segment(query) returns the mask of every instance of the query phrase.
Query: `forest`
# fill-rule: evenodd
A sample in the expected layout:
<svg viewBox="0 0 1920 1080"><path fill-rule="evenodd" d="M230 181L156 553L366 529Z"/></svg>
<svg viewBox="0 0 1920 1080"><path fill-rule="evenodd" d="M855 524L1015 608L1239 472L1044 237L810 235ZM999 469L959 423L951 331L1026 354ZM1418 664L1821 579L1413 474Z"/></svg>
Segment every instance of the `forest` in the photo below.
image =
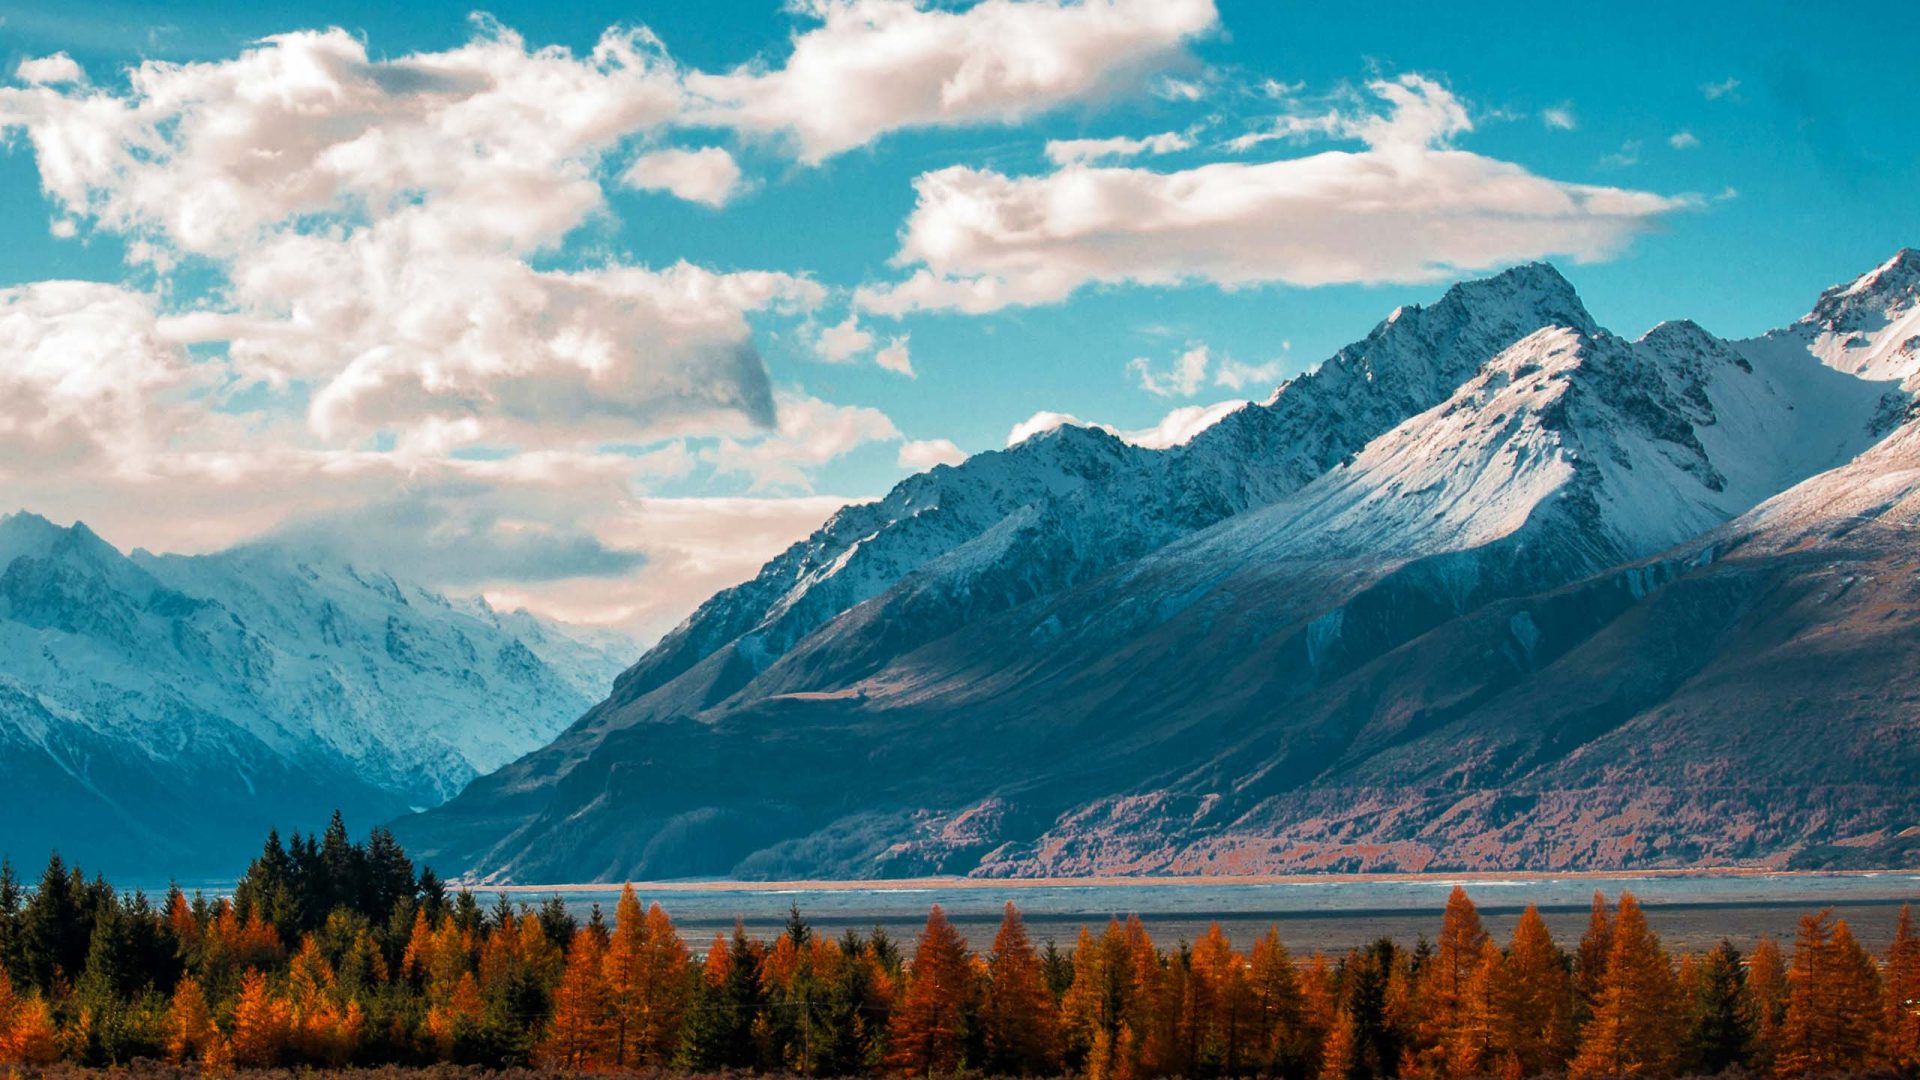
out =
<svg viewBox="0 0 1920 1080"><path fill-rule="evenodd" d="M628 886L609 920L597 907L579 920L560 902L488 905L416 868L384 829L356 844L337 815L320 834L269 839L229 897L125 894L54 857L31 888L0 867L0 1069L105 1068L150 1061L221 1076L245 1069L452 1065L566 1072L751 1071L816 1075L1077 1075L1091 1080L1255 1076L1308 1080L1450 1080L1467 1077L1920 1074L1920 937L1905 909L1886 955L1872 956L1831 911L1806 914L1791 944L1763 940L1745 956L1729 941L1702 953L1669 953L1632 896L1596 897L1584 936L1564 947L1530 906L1504 943L1489 935L1466 891L1455 888L1432 942L1380 940L1342 955L1293 955L1273 930L1242 953L1215 927L1192 943L1157 944L1138 917L1082 930L1070 949L1032 942L1011 902L989 951L974 953L936 905L915 942L894 942L884 933L817 934L796 911L771 942L735 931L690 944L658 903L644 908Z"/></svg>

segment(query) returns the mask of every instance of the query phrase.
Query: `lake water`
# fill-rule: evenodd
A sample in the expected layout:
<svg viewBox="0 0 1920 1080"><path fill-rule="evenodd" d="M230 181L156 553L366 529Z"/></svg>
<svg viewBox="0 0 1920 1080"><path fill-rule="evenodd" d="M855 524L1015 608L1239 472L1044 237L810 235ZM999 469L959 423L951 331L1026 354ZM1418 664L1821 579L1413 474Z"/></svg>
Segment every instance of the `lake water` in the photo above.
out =
<svg viewBox="0 0 1920 1080"><path fill-rule="evenodd" d="M824 933L883 926L895 938L908 942L921 929L930 906L937 902L976 949L989 944L1008 899L1020 908L1034 939L1070 946L1083 924L1098 932L1110 918L1139 913L1157 942L1192 941L1217 921L1236 946L1245 947L1274 926L1295 953L1342 950L1385 935L1411 944L1419 935L1436 936L1447 895L1455 884L1465 885L1491 931L1504 939L1528 902L1538 905L1557 939L1569 945L1583 932L1592 895L1597 888L1611 898L1632 890L1671 949L1704 949L1727 936L1744 948L1767 933L1788 943L1800 915L1832 906L1867 947L1878 950L1891 938L1901 904L1920 899L1920 872L1873 874L1765 874L1610 877L1581 875L1513 877L1296 878L1270 882L1153 882L1129 884L929 882L779 887L728 883L635 885L643 902L659 901L697 948L740 918L751 933L764 937L778 933L791 904ZM533 902L558 894L580 915L598 902L610 918L618 887L514 888L513 899Z"/></svg>

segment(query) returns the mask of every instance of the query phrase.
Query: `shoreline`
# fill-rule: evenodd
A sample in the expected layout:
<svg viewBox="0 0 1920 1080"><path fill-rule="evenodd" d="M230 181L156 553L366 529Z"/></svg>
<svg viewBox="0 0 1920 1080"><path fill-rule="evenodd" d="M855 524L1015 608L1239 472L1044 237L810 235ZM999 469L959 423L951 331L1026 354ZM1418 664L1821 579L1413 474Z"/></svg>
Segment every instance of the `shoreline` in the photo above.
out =
<svg viewBox="0 0 1920 1080"><path fill-rule="evenodd" d="M920 892L1139 887L1242 887L1404 883L1440 885L1595 880L1818 878L1858 878L1920 876L1920 868L1900 869L1796 871L1762 867L1698 867L1622 870L1546 871L1379 872L1318 874L1147 876L1101 875L1081 877L1009 878L942 877L755 881L719 879L539 884L494 884L462 878L447 884L480 892L527 893L618 893L627 885L652 893Z"/></svg>

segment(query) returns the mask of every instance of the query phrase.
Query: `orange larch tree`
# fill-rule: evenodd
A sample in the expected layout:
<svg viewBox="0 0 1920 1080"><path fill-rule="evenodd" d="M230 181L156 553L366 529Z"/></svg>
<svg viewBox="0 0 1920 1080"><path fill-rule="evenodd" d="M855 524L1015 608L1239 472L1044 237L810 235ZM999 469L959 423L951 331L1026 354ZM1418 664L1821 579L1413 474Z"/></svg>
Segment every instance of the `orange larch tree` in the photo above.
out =
<svg viewBox="0 0 1920 1080"><path fill-rule="evenodd" d="M1573 1050L1573 992L1565 958L1535 906L1529 903L1516 925L1505 958L1505 980L1496 1002L1497 1045L1503 1059L1510 1056L1520 1074L1530 1076L1562 1070Z"/></svg>
<svg viewBox="0 0 1920 1080"><path fill-rule="evenodd" d="M569 947L562 979L554 992L552 1014L537 1056L550 1066L572 1072L584 1071L600 1065L606 1057L610 1023L608 995L603 969L604 940L591 926L576 930Z"/></svg>
<svg viewBox="0 0 1920 1080"><path fill-rule="evenodd" d="M1676 1008L1677 988L1673 967L1632 894L1623 892L1611 930L1612 939L1594 1015L1584 1029L1571 1070L1577 1076L1669 1075L1678 1055L1682 1011Z"/></svg>
<svg viewBox="0 0 1920 1080"><path fill-rule="evenodd" d="M919 938L908 975L902 1002L892 1015L887 1062L906 1075L926 1075L953 1070L962 1064L970 1012L974 1009L973 970L964 941L945 916L940 906L935 905Z"/></svg>
<svg viewBox="0 0 1920 1080"><path fill-rule="evenodd" d="M991 1073L1013 1075L1054 1075L1059 1068L1057 1008L1045 984L1041 965L1016 906L1009 900L989 955L981 1020L986 1069Z"/></svg>

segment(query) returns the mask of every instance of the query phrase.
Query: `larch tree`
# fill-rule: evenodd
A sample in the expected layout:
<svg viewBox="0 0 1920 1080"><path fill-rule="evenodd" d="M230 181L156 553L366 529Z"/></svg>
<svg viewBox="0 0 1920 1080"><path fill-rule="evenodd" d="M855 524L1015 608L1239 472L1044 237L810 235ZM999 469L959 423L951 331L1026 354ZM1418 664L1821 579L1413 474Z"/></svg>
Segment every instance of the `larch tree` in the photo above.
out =
<svg viewBox="0 0 1920 1080"><path fill-rule="evenodd" d="M992 1073L1015 1075L1052 1075L1058 1070L1058 1016L1055 1003L1046 985L1042 965L1015 905L1008 901L988 959L985 996L981 1016L986 1068Z"/></svg>
<svg viewBox="0 0 1920 1080"><path fill-rule="evenodd" d="M610 1023L608 993L603 967L606 944L600 934L588 925L576 931L568 950L564 973L553 995L552 1014L538 1056L549 1065L568 1071L583 1071L601 1064L607 1051Z"/></svg>
<svg viewBox="0 0 1920 1080"><path fill-rule="evenodd" d="M279 1064L289 1042L292 1025L291 1011L286 1001L271 992L265 975L257 970L250 970L244 976L239 997L234 1007L230 1037L231 1052L237 1065L269 1069Z"/></svg>
<svg viewBox="0 0 1920 1080"><path fill-rule="evenodd" d="M1844 921L1834 921L1830 910L1801 918L1788 975L1788 1003L1776 1053L1775 1072L1783 1077L1865 1070L1872 1061L1880 1019L1884 1015L1877 972L1871 959L1858 944Z"/></svg>
<svg viewBox="0 0 1920 1080"><path fill-rule="evenodd" d="M1312 1035L1306 1023L1306 999L1299 970L1275 928L1271 928L1254 946L1249 959L1247 982L1254 1017L1251 1035L1252 1059L1260 1072L1298 1076L1305 1072L1312 1055Z"/></svg>
<svg viewBox="0 0 1920 1080"><path fill-rule="evenodd" d="M1468 993L1484 960L1484 951L1489 939L1477 910L1463 887L1456 885L1448 896L1435 956L1421 968L1416 994L1419 1000L1416 1045L1410 1048L1418 1072L1433 1076L1458 1075L1448 1062L1459 1048L1484 1038L1484 1034L1467 1031L1477 1023L1470 1013Z"/></svg>
<svg viewBox="0 0 1920 1080"><path fill-rule="evenodd" d="M1192 1060L1215 1072L1237 1075L1246 1061L1265 1057L1254 1046L1259 1021L1248 981L1248 960L1233 950L1217 922L1193 946L1189 984L1190 1013L1187 1020L1194 1033Z"/></svg>
<svg viewBox="0 0 1920 1080"><path fill-rule="evenodd" d="M1573 991L1565 957L1535 906L1529 903L1516 925L1505 958L1503 984L1496 999L1496 1044L1503 1058L1511 1058L1523 1076L1563 1070L1573 1050Z"/></svg>
<svg viewBox="0 0 1920 1080"><path fill-rule="evenodd" d="M1889 1067L1908 1075L1920 1072L1920 931L1916 931L1910 905L1903 905L1886 960L1884 985L1886 1042L1884 1056Z"/></svg>
<svg viewBox="0 0 1920 1080"><path fill-rule="evenodd" d="M1597 1008L1604 986L1608 958L1611 952L1613 928L1608 904L1604 895L1597 889L1592 898L1588 923L1577 950L1573 975L1578 1011L1577 1022L1589 1019Z"/></svg>
<svg viewBox="0 0 1920 1080"><path fill-rule="evenodd" d="M1673 967L1631 893L1623 893L1611 929L1611 946L1605 962L1605 973L1593 1016L1584 1029L1571 1071L1578 1076L1668 1075L1677 1060L1680 1017L1674 1007L1677 991Z"/></svg>
<svg viewBox="0 0 1920 1080"><path fill-rule="evenodd" d="M935 905L919 938L908 975L902 1002L891 1018L888 1063L905 1075L931 1075L954 1070L963 1063L974 994L973 971L965 943L939 906Z"/></svg>
<svg viewBox="0 0 1920 1080"><path fill-rule="evenodd" d="M1769 1070L1775 1066L1784 1026L1790 993L1787 967L1784 955L1778 943L1770 936L1764 936L1756 945L1748 961L1747 990L1752 1012L1755 1036L1754 1063L1759 1068Z"/></svg>
<svg viewBox="0 0 1920 1080"><path fill-rule="evenodd" d="M176 1064L200 1061L206 1057L219 1037L207 1001L198 981L186 976L176 987L169 1010L167 1053Z"/></svg>

